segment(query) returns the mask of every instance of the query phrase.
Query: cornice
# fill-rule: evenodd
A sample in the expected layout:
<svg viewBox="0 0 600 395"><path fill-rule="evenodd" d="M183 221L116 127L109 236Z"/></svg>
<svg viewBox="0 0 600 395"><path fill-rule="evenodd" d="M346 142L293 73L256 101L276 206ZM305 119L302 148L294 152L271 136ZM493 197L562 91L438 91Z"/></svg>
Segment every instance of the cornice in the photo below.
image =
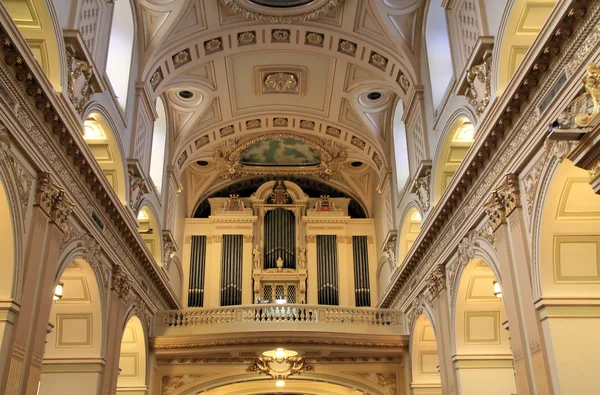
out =
<svg viewBox="0 0 600 395"><path fill-rule="evenodd" d="M73 132L75 125L73 118L60 102L44 75L39 73L37 62L26 48L12 21L0 6L1 12L0 37L2 41L2 54L5 62L23 93L29 96L35 107L36 117L46 123L38 131L45 133L52 131L54 141L62 147L62 152L56 153L70 159L76 173L81 174L95 198L96 211L109 218L107 225L113 226L116 233L122 235L115 242L122 241L151 281L166 306L177 309L178 303L168 283L165 274L161 272L150 256L140 236L127 218L128 211L120 202L114 191L102 183L104 178L89 160L89 148L82 143L80 135ZM29 115L22 112L25 117Z"/></svg>
<svg viewBox="0 0 600 395"><path fill-rule="evenodd" d="M498 171L508 163L508 158L499 161L498 153L506 154L508 146L512 145L512 150L517 150L517 142L512 139L521 131L520 138L524 141L527 133L535 124L539 117L533 115L537 109L534 105L545 96L549 83L563 70L555 59L562 58L562 67L566 63L564 49L572 42L571 37L588 11L598 3L594 0L583 1L573 0L561 5L561 13L554 15L552 29L540 33L537 44L528 53L517 74L480 127L485 130L459 168L454 179L433 211L426 219L422 227L422 231L410 255L406 257L401 269L394 274L380 302L380 307L390 307L402 292L405 296L410 292L403 292L409 281L413 283L423 274L427 273L431 268L424 267L424 263L430 263L439 258L434 252L447 250L449 241L455 236L448 225L452 222L457 225L467 219L467 198L482 200L483 196L475 195L489 189L485 185L491 186L498 179L487 174L486 181L481 176L493 166ZM583 40L596 24L591 22L586 25L585 31L578 32L577 38ZM595 22L600 16L593 12L588 13L592 15L589 19ZM474 185L478 185L477 192L473 193ZM543 85L544 89L535 89ZM446 231L442 238L442 230Z"/></svg>

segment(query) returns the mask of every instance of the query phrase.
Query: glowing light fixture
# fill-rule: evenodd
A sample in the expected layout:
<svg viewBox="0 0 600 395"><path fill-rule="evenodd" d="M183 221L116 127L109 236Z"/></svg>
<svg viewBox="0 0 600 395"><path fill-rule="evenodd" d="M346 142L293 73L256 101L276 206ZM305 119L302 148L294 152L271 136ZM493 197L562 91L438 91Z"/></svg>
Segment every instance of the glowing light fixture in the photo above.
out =
<svg viewBox="0 0 600 395"><path fill-rule="evenodd" d="M264 356L272 358L275 360L281 361L282 360L289 357L293 357L298 355L298 352L297 352L293 350L287 350L283 348L278 348L274 350L269 350L262 353L263 355Z"/></svg>
<svg viewBox="0 0 600 395"><path fill-rule="evenodd" d="M64 284L62 281L58 281L60 282L56 285L53 297L54 302L55 301L60 300L63 296L63 290Z"/></svg>
<svg viewBox="0 0 600 395"><path fill-rule="evenodd" d="M417 221L421 221L422 219L422 218L419 212L417 211L416 211L412 214L411 219L412 220Z"/></svg>
<svg viewBox="0 0 600 395"><path fill-rule="evenodd" d="M285 304L287 303L287 299L283 298L279 298L281 299L276 299L274 302L277 304Z"/></svg>
<svg viewBox="0 0 600 395"><path fill-rule="evenodd" d="M137 218L139 220L149 220L149 217L145 209L139 211Z"/></svg>
<svg viewBox="0 0 600 395"><path fill-rule="evenodd" d="M275 385L278 387L283 387L285 386L285 382L282 380L278 380Z"/></svg>
<svg viewBox="0 0 600 395"><path fill-rule="evenodd" d="M495 296L499 298L502 298L502 291L500 286L498 282L496 281L494 281L493 284L493 291Z"/></svg>

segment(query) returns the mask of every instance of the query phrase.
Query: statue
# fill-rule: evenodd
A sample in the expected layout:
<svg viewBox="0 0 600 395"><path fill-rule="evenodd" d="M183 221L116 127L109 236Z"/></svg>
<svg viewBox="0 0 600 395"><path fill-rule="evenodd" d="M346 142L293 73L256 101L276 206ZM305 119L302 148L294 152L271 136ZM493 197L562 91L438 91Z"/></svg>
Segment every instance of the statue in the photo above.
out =
<svg viewBox="0 0 600 395"><path fill-rule="evenodd" d="M299 269L305 269L306 265L306 261L305 252L306 250L303 246L299 247L298 261L299 263Z"/></svg>
<svg viewBox="0 0 600 395"><path fill-rule="evenodd" d="M252 253L253 253L254 270L255 269L260 269L260 252L257 244L255 246Z"/></svg>

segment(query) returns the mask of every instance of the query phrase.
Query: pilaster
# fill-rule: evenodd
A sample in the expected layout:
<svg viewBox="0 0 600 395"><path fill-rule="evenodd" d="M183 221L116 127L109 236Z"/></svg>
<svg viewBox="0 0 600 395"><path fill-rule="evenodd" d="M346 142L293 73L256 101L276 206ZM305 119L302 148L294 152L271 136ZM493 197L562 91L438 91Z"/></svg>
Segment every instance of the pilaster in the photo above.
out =
<svg viewBox="0 0 600 395"><path fill-rule="evenodd" d="M318 305L318 293L317 270L317 262L316 239L316 235L307 235L306 240L308 276L307 299L307 303L313 305Z"/></svg>

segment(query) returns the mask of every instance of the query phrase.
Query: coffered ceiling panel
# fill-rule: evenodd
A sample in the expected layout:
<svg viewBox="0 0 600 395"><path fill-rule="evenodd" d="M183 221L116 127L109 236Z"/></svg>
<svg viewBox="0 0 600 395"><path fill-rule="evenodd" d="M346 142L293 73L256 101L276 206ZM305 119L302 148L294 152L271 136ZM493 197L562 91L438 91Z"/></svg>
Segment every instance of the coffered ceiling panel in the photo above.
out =
<svg viewBox="0 0 600 395"><path fill-rule="evenodd" d="M276 51L257 52L235 55L226 59L227 69L232 106L232 113L236 115L251 111L270 110L277 108L294 108L316 112L323 115L328 115L331 96L335 59L325 56L300 52ZM300 91L289 93L283 87L278 93L274 87L274 93L267 93L263 70L267 70L271 73L297 74L297 85L305 84L304 92ZM289 90L296 91L295 87Z"/></svg>

